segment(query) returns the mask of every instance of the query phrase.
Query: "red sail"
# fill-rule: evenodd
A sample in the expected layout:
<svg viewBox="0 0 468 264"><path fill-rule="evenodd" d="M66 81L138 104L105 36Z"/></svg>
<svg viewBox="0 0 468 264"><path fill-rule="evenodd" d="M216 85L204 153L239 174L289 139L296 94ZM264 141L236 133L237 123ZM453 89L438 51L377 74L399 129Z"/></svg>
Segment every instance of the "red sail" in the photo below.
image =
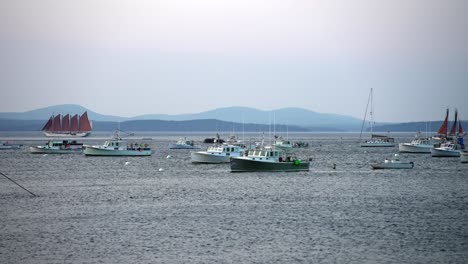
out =
<svg viewBox="0 0 468 264"><path fill-rule="evenodd" d="M455 110L455 119L449 134L450 136L454 136L456 132L458 117L458 112L459 111Z"/></svg>
<svg viewBox="0 0 468 264"><path fill-rule="evenodd" d="M41 130L42 131L48 131L52 128L53 120L54 116L51 116L44 126Z"/></svg>
<svg viewBox="0 0 468 264"><path fill-rule="evenodd" d="M60 114L56 116L55 117L53 123L52 131L61 131L62 128L61 123L61 116Z"/></svg>
<svg viewBox="0 0 468 264"><path fill-rule="evenodd" d="M80 115L79 126L79 131L83 132L87 132L92 130L91 125L88 118L87 113L86 111L81 117Z"/></svg>
<svg viewBox="0 0 468 264"><path fill-rule="evenodd" d="M62 119L62 131L70 131L70 121L69 114L66 114Z"/></svg>
<svg viewBox="0 0 468 264"><path fill-rule="evenodd" d="M76 113L71 119L71 126L70 131L75 132L79 131L78 130L78 116Z"/></svg>
<svg viewBox="0 0 468 264"><path fill-rule="evenodd" d="M439 128L438 133L438 134L447 136L448 120L449 111L447 108L446 116L444 121L441 127Z"/></svg>

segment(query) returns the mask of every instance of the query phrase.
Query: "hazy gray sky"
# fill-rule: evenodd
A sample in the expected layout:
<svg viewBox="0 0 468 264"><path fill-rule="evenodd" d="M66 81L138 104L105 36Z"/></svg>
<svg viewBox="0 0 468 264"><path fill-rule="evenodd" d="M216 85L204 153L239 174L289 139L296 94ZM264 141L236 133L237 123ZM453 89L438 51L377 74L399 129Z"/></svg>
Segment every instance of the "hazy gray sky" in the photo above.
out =
<svg viewBox="0 0 468 264"><path fill-rule="evenodd" d="M7 0L0 3L0 84L2 93L0 111L25 111L57 104L72 103L81 105L103 114L130 116L153 113L175 114L197 112L228 106L245 106L268 110L286 107L301 107L320 112L344 114L362 118L370 87L374 88L375 118L380 121L409 121L442 119L446 107L458 107L462 119L468 119L468 0L394 0L390 1L364 0L355 1L315 0L159 0L137 1L108 0L68 1Z"/></svg>

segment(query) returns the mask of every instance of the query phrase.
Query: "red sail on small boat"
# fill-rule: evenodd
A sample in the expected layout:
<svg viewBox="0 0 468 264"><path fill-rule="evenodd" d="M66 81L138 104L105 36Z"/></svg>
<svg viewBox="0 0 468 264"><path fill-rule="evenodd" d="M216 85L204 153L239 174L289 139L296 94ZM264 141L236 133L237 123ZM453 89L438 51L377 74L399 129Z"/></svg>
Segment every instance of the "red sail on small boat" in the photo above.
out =
<svg viewBox="0 0 468 264"><path fill-rule="evenodd" d="M443 136L447 137L448 122L449 110L450 109L447 109L446 114L445 120L444 121L441 127L439 128L438 133L439 135L443 135Z"/></svg>
<svg viewBox="0 0 468 264"><path fill-rule="evenodd" d="M455 136L456 131L457 127L458 115L458 111L456 108L455 113L455 117L454 122L451 128L449 135L451 136Z"/></svg>
<svg viewBox="0 0 468 264"><path fill-rule="evenodd" d="M92 125L88 118L87 112L84 112L79 118L76 114L70 118L69 114L64 115L61 119L61 115L53 116L49 119L42 129L42 130L46 136L55 137L84 137L89 135L92 130Z"/></svg>

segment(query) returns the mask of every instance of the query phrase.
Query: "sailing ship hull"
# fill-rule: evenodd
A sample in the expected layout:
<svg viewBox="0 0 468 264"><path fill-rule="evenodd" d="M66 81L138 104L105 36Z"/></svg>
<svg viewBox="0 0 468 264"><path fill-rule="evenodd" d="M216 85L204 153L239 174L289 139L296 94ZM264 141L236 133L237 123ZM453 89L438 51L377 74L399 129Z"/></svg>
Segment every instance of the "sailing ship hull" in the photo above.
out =
<svg viewBox="0 0 468 264"><path fill-rule="evenodd" d="M86 156L151 156L154 152L150 149L146 149L142 148L133 150L134 149L111 149L101 148L93 146L85 146L85 148L83 152Z"/></svg>
<svg viewBox="0 0 468 264"><path fill-rule="evenodd" d="M45 146L31 146L30 149L30 153L33 154L75 154L80 153L82 152L81 148L52 148Z"/></svg>
<svg viewBox="0 0 468 264"><path fill-rule="evenodd" d="M216 153L212 154L203 152L191 152L191 162L194 163L206 163L210 164L223 163L229 163L230 161L230 155L226 155L222 153Z"/></svg>
<svg viewBox="0 0 468 264"><path fill-rule="evenodd" d="M231 172L290 172L309 171L310 162L297 161L289 162L266 162L258 160L254 160L240 157L241 158L232 158L230 162Z"/></svg>
<svg viewBox="0 0 468 264"><path fill-rule="evenodd" d="M462 152L460 156L460 162L463 163L468 163L468 152Z"/></svg>
<svg viewBox="0 0 468 264"><path fill-rule="evenodd" d="M58 138L63 137L86 137L90 135L90 132L63 132L59 132L43 131L44 135L48 137L54 137Z"/></svg>
<svg viewBox="0 0 468 264"><path fill-rule="evenodd" d="M416 145L409 143L400 143L399 146L399 152L406 153L431 153L431 148L434 148L434 145L432 145L426 144L428 145L422 144Z"/></svg>
<svg viewBox="0 0 468 264"><path fill-rule="evenodd" d="M447 149L432 148L430 149L431 153L431 156L434 157L460 157L461 155L461 150Z"/></svg>
<svg viewBox="0 0 468 264"><path fill-rule="evenodd" d="M389 162L391 163L370 163L370 166L374 169L411 169L414 167L414 163L413 162L405 163L393 163Z"/></svg>

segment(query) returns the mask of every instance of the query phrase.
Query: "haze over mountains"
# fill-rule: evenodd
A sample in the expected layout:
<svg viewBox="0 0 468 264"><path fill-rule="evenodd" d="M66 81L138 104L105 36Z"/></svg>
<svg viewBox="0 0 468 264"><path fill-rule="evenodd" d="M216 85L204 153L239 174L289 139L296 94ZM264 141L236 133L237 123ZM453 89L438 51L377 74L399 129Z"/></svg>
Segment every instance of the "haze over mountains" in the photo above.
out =
<svg viewBox="0 0 468 264"><path fill-rule="evenodd" d="M79 105L69 104L63 104L20 113L16 112L6 112L0 113L0 131L37 131L41 129L47 119L53 114L81 114L86 111L93 122L93 131L110 131L119 126L123 129L138 131L223 131L242 130L242 126L247 131L268 131L268 124L275 124L277 131L348 131L361 131L362 120L350 116L315 112L310 110L299 108L284 108L270 111L266 111L245 107L231 107L221 108L199 113L174 115L158 114L142 115L128 118L110 115L102 115ZM418 131L436 131L443 121L433 121L431 122L418 122L391 124L376 124L373 129L378 132L397 131L413 132ZM368 130L368 122L364 129Z"/></svg>
<svg viewBox="0 0 468 264"><path fill-rule="evenodd" d="M270 124L293 126L300 126L306 128L311 128L321 130L341 131L342 130L354 130L360 127L362 121L356 118L349 116L333 114L319 113L305 109L299 108L285 108L269 111L264 111L252 108L244 107L231 107L221 108L199 113L175 115L155 114L150 114L127 118L123 117L108 115L103 115L78 105L68 104L63 105L57 105L21 113L8 112L0 113L0 119L17 120L46 120L53 114L81 114L86 110L91 121L119 122L141 120L183 121L214 119L229 122L252 124Z"/></svg>

